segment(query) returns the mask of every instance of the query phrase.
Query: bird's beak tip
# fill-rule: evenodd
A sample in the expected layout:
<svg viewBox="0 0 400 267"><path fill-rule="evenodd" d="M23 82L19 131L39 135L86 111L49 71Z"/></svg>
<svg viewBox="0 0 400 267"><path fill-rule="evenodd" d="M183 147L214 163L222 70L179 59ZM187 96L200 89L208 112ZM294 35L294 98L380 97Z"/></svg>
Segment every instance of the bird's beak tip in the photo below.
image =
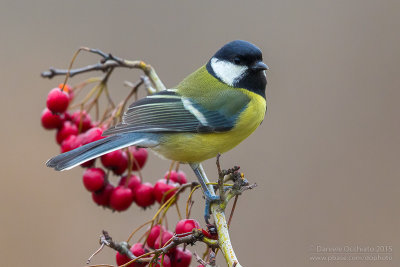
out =
<svg viewBox="0 0 400 267"><path fill-rule="evenodd" d="M257 70L269 70L268 64L267 66L264 62L260 61L258 62L254 65L253 64L252 69Z"/></svg>

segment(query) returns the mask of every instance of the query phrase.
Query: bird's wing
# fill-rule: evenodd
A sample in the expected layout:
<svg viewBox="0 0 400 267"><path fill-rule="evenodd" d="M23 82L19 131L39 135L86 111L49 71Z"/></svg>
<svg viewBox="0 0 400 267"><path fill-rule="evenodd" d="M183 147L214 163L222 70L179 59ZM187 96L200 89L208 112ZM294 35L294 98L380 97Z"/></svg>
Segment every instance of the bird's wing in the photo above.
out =
<svg viewBox="0 0 400 267"><path fill-rule="evenodd" d="M238 112L232 114L232 112L228 113L224 112L224 106L220 105L217 109L211 110L198 103L192 99L183 97L172 90L168 90L152 95L135 102L129 106L123 117L123 122L107 130L103 134L104 136L129 132L199 132L204 133L228 131L234 127L237 118L241 111L248 104L249 100L245 101L237 107ZM229 107L229 98L226 102Z"/></svg>

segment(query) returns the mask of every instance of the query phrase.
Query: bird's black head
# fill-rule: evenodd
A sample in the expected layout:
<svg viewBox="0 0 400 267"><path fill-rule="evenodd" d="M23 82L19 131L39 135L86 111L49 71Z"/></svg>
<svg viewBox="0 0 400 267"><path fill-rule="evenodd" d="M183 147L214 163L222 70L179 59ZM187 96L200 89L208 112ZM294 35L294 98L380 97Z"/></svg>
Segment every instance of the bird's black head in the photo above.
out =
<svg viewBox="0 0 400 267"><path fill-rule="evenodd" d="M262 60L262 53L260 49L254 45L248 42L240 40L236 40L228 43L218 50L206 65L208 72L221 81L231 86L239 88L243 88L261 95L265 98L265 88L267 83L266 78L266 71L268 67Z"/></svg>

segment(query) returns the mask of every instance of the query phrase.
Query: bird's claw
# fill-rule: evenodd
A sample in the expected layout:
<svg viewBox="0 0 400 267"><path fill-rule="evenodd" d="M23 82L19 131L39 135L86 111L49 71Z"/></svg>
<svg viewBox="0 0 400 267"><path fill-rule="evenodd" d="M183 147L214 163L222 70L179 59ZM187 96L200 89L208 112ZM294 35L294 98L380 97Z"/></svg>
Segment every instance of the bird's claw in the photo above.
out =
<svg viewBox="0 0 400 267"><path fill-rule="evenodd" d="M205 191L205 208L204 215L205 221L208 225L209 223L211 211L211 205L213 202L217 202L220 201L220 196L212 195L211 194L207 196L207 194Z"/></svg>

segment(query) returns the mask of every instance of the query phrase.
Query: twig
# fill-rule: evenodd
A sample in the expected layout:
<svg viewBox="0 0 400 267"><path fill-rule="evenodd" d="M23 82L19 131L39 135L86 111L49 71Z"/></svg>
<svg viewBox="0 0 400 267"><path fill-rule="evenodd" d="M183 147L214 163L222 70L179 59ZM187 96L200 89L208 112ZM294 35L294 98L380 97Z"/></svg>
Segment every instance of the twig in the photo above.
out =
<svg viewBox="0 0 400 267"><path fill-rule="evenodd" d="M225 205L234 197L243 193L244 191L253 189L258 186L257 185L255 182L254 184L243 186L239 189L235 190L232 190L227 194L226 199Z"/></svg>
<svg viewBox="0 0 400 267"><path fill-rule="evenodd" d="M195 182L191 182L193 183L189 183L181 185L174 193L174 195L172 196L166 201L161 206L153 217L151 221L151 223L150 230L154 225L154 223L157 219L160 213L166 208L167 208L170 203L175 201L178 195L184 190L188 187L192 187L198 184ZM145 238L144 243L146 243L148 236L147 234L146 240Z"/></svg>
<svg viewBox="0 0 400 267"><path fill-rule="evenodd" d="M193 253L198 263L203 264L201 265L207 266L207 262L206 262L195 252Z"/></svg>
<svg viewBox="0 0 400 267"><path fill-rule="evenodd" d="M171 175L172 170L174 165L175 165L175 161L171 161L171 162L167 176L166 181L167 179L167 184L169 183Z"/></svg>
<svg viewBox="0 0 400 267"><path fill-rule="evenodd" d="M136 94L139 87L143 84L143 80L142 79L136 82L136 83L132 85L132 89L130 93L128 95L124 100L122 104L118 110L116 116L119 117L120 121L122 121L122 116L129 99L135 94Z"/></svg>
<svg viewBox="0 0 400 267"><path fill-rule="evenodd" d="M175 204L176 207L179 220L182 220L182 217L178 203L178 201L176 201Z"/></svg>
<svg viewBox="0 0 400 267"><path fill-rule="evenodd" d="M150 80L149 79L147 76L142 76L143 82L144 82L144 86L147 91L149 95L156 93L157 91L151 84Z"/></svg>
<svg viewBox="0 0 400 267"><path fill-rule="evenodd" d="M190 215L191 205L193 205L193 201L191 200L192 198L193 193L199 188L200 188L200 185L197 185L193 187L191 191L187 200L186 207L186 219L188 219Z"/></svg>
<svg viewBox="0 0 400 267"><path fill-rule="evenodd" d="M217 266L216 265L216 255L212 250L210 253L209 261L209 265L213 267Z"/></svg>
<svg viewBox="0 0 400 267"><path fill-rule="evenodd" d="M129 246L127 242L115 243L107 231L103 230L103 236L101 237L101 241L102 239L106 240L102 243L109 247L119 252L120 253L125 255L132 259L136 258L130 250Z"/></svg>
<svg viewBox="0 0 400 267"><path fill-rule="evenodd" d="M132 232L128 238L126 242L129 242L135 233L148 224L152 223L153 221L154 220L150 220L138 227L133 231Z"/></svg>
<svg viewBox="0 0 400 267"><path fill-rule="evenodd" d="M225 202L225 195L224 182L224 178L225 174L224 173L221 169L220 164L220 158L221 154L219 153L218 153L216 161L216 163L218 171L218 185L220 200L221 202Z"/></svg>
<svg viewBox="0 0 400 267"><path fill-rule="evenodd" d="M218 174L220 176L222 175L222 171L220 165L220 159L221 155L222 154L218 153L216 158L216 162Z"/></svg>
<svg viewBox="0 0 400 267"><path fill-rule="evenodd" d="M228 229L229 229L233 216L236 206L238 198L238 195L236 195L234 201L230 215L228 221Z"/></svg>
<svg viewBox="0 0 400 267"><path fill-rule="evenodd" d="M195 252L193 253L196 259L196 261L205 267L216 267L216 256L214 252L212 250L209 255L210 261L209 259L209 263L208 263L204 260Z"/></svg>
<svg viewBox="0 0 400 267"><path fill-rule="evenodd" d="M71 62L70 69L61 69L51 68L47 71L42 72L41 75L42 77L51 79L55 76L60 75L67 75L66 78L74 76L78 74L94 71L101 71L106 72L112 68L125 68L134 69L132 68L140 69L146 74L154 85L156 91L161 91L166 89L166 88L159 78L152 66L145 63L145 62L137 60L135 61L127 60L113 56L113 55L102 52L101 50L82 47L77 51L87 51L99 55L103 58L98 63L75 69L71 69L72 64ZM74 56L74 60L77 56L77 52Z"/></svg>
<svg viewBox="0 0 400 267"><path fill-rule="evenodd" d="M143 263L152 261L154 257L157 258L161 254L167 254L169 250L174 248L181 244L190 244L192 245L197 242L202 242L206 244L211 247L216 248L218 247L218 242L215 240L209 239L205 237L200 229L195 229L188 235L183 237L173 236L163 247L147 253L137 257L130 251L129 246L126 242L117 243L112 240L107 231L103 231L103 235L101 238L105 240L103 244L115 250L131 259L131 261L121 266L127 266L132 263L135 262ZM147 257L151 255L155 256L151 258Z"/></svg>
<svg viewBox="0 0 400 267"><path fill-rule="evenodd" d="M100 244L101 244L99 248L89 257L86 263L87 264L89 264L92 258L100 252L104 247L107 241L106 241L104 236L101 236L100 239Z"/></svg>
<svg viewBox="0 0 400 267"><path fill-rule="evenodd" d="M245 190L254 188L257 185L249 185L248 181L244 179L242 174L237 171L241 168L237 166L227 170L221 170L220 165L220 155L217 156L218 180L219 193L222 200L218 202L213 202L211 205L211 212L213 216L215 224L218 234L218 243L220 248L229 267L242 267L237 259L231 243L229 234L228 229L228 223L226 222L225 213L226 206L230 199L241 194ZM232 180L234 183L228 191L229 192L225 192L225 188L224 181Z"/></svg>

